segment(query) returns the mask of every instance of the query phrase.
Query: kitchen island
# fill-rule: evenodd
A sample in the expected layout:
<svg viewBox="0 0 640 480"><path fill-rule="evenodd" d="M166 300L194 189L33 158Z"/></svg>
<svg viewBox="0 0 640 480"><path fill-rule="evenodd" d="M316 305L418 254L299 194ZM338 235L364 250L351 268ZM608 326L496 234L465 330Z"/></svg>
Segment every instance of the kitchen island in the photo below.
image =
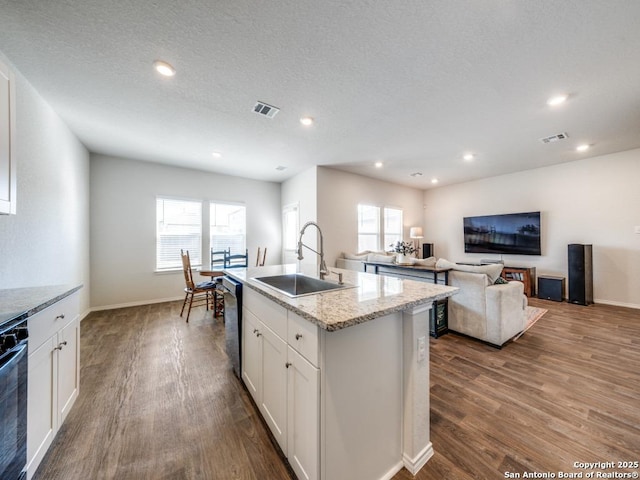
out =
<svg viewBox="0 0 640 480"><path fill-rule="evenodd" d="M299 479L348 480L389 479L404 467L415 475L433 454L429 431L429 396L428 315L433 302L455 294L457 288L404 279L338 269L331 270L341 274L347 287L293 298L261 282L255 278L296 273L301 266L283 265L229 270L224 273L243 283L242 348L242 379L279 446ZM325 279L338 280L336 273Z"/></svg>

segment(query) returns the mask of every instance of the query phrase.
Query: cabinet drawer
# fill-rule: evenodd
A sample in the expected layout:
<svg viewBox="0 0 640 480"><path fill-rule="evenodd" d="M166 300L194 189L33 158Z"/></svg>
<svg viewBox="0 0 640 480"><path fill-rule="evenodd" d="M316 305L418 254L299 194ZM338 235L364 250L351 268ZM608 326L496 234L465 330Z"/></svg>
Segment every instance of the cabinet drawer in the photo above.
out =
<svg viewBox="0 0 640 480"><path fill-rule="evenodd" d="M59 301L34 315L28 317L29 341L30 350L37 348L41 345L53 335L75 319L79 313L79 302L77 294L72 294Z"/></svg>
<svg viewBox="0 0 640 480"><path fill-rule="evenodd" d="M287 342L291 346L316 367L318 366L318 339L319 337L318 326L290 311L289 310L288 315Z"/></svg>
<svg viewBox="0 0 640 480"><path fill-rule="evenodd" d="M287 312L285 308L279 305L250 288L243 288L243 307L250 311L268 327L279 336L283 339L287 338Z"/></svg>

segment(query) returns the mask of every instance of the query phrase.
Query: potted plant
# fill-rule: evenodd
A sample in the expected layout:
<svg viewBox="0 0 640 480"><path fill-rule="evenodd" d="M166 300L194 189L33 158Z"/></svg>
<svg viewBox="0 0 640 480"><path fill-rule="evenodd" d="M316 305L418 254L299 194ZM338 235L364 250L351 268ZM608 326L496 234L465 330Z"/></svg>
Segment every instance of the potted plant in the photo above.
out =
<svg viewBox="0 0 640 480"><path fill-rule="evenodd" d="M412 242L399 241L394 244L390 245L395 253L397 253L396 260L396 264L410 264L411 262L410 255L414 254L417 250Z"/></svg>

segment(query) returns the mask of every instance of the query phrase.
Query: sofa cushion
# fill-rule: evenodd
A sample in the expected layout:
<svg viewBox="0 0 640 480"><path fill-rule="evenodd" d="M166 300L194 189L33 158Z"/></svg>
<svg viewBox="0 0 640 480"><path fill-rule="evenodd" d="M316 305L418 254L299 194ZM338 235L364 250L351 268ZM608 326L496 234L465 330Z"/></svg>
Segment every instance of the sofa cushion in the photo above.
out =
<svg viewBox="0 0 640 480"><path fill-rule="evenodd" d="M454 270L472 273L482 273L486 274L488 280L488 284L493 284L500 275L503 269L503 264L497 263L498 264L478 265L466 265L454 263L442 258L436 262L436 268L450 268Z"/></svg>
<svg viewBox="0 0 640 480"><path fill-rule="evenodd" d="M371 262L382 263L393 263L395 260L395 255L389 255L373 253L369 253L367 257L367 261Z"/></svg>
<svg viewBox="0 0 640 480"><path fill-rule="evenodd" d="M369 252L360 252L355 254L346 252L343 252L343 258L347 259L348 260L360 260L362 261L367 260L367 255L368 257Z"/></svg>
<svg viewBox="0 0 640 480"><path fill-rule="evenodd" d="M412 257L411 258L411 264L417 266L431 267L435 267L436 263L436 258L434 257L430 257L423 259L419 259Z"/></svg>

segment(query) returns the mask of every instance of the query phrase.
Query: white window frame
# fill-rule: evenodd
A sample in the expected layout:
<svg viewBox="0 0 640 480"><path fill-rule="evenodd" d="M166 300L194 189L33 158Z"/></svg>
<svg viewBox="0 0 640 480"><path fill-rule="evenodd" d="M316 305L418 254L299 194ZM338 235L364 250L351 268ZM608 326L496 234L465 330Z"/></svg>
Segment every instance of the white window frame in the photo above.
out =
<svg viewBox="0 0 640 480"><path fill-rule="evenodd" d="M375 205L365 204L358 204L357 209L357 236L358 251L368 250L367 245L375 245L374 250L380 250L380 207ZM373 230L368 230L370 229L363 230L363 214L372 212L365 212L365 209L370 210L375 210L376 224ZM374 242L363 242L360 240L364 237L374 237Z"/></svg>
<svg viewBox="0 0 640 480"><path fill-rule="evenodd" d="M200 266L202 261L202 201L198 199L173 197L159 194L156 198L156 240L155 267L156 271L168 271L182 269L182 264L180 254L180 250L188 250L192 266ZM169 240L162 241L163 237L168 237L170 236L179 237L180 233L171 233L171 230L178 231L180 227L168 227L167 222L171 220L167 218L166 208L173 206L177 206L181 203L186 206L197 207L199 213L193 217L200 222L191 224L193 228L193 233L182 235L186 237L192 236L192 240L176 238L172 241L173 245L168 245ZM161 215L159 208L164 209ZM190 225L187 223L182 223L185 226ZM171 249L171 254L166 251ZM187 230L190 228L186 227L183 230ZM162 207L159 202L163 202Z"/></svg>
<svg viewBox="0 0 640 480"><path fill-rule="evenodd" d="M384 250L390 250L395 243L403 240L403 209L395 207L384 206L383 210L383 215L381 224L382 226L381 233L384 244ZM388 225L388 221L391 211L398 212L400 217L399 224L399 230L395 231L391 230Z"/></svg>
<svg viewBox="0 0 640 480"><path fill-rule="evenodd" d="M213 241L212 235L211 212L214 205L231 205L244 208L244 232L242 236L241 247L237 241L235 246L227 245L232 247L232 254L245 254L247 247L246 221L247 209L245 204L236 202L178 197L166 195L156 195L156 240L155 263L155 272L159 273L180 271L182 267L180 256L180 250L188 250L192 268L200 268L204 265L209 266L211 246ZM161 237L159 211L159 201L182 202L186 204L199 205L199 225L197 234L193 232L197 239L197 247L195 239L189 242L176 241L171 247L171 255L164 254L165 260L161 260Z"/></svg>
<svg viewBox="0 0 640 480"><path fill-rule="evenodd" d="M294 203L283 206L282 211L282 256L284 264L295 263L297 259L297 240L300 229L299 208L299 203ZM289 229L289 220L293 219L293 224Z"/></svg>
<svg viewBox="0 0 640 480"><path fill-rule="evenodd" d="M371 236L375 237L375 250L382 251L387 251L391 249L391 242L387 242L388 235L394 235L398 240L402 240L404 231L403 216L403 209L395 206L381 206L363 203L357 205L357 236L358 251L366 250L366 248L360 240L362 236ZM369 208L377 210L377 222L376 231L361 231L362 223L361 218L362 212L362 208ZM385 231L387 217L390 210L400 212L400 231L389 233ZM393 240L394 244L397 240Z"/></svg>
<svg viewBox="0 0 640 480"><path fill-rule="evenodd" d="M247 210L245 204L235 202L213 201L208 201L208 222L209 232L207 237L209 241L208 246L205 251L210 252L213 248L222 250L231 247L231 254L245 254L247 247L246 236L247 238L246 216ZM244 223L241 229L243 233L236 233L229 231L228 236L241 236L242 239L239 243L236 239L229 245L225 245L218 247L215 246L214 236L222 236L213 232L215 225L211 224L212 214L216 206L233 207L242 208L244 211Z"/></svg>

